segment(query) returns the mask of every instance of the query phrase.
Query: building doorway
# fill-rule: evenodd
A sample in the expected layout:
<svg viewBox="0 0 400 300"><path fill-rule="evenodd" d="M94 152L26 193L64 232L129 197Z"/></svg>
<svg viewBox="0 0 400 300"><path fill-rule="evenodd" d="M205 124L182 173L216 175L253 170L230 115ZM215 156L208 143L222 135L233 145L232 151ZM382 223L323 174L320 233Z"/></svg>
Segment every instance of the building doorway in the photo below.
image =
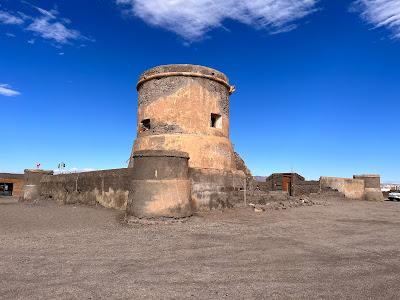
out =
<svg viewBox="0 0 400 300"><path fill-rule="evenodd" d="M291 180L291 176L284 175L282 178L282 191L284 191L288 193L290 196L291 194L291 187L292 183Z"/></svg>
<svg viewBox="0 0 400 300"><path fill-rule="evenodd" d="M13 183L0 183L0 196L12 196L13 192Z"/></svg>

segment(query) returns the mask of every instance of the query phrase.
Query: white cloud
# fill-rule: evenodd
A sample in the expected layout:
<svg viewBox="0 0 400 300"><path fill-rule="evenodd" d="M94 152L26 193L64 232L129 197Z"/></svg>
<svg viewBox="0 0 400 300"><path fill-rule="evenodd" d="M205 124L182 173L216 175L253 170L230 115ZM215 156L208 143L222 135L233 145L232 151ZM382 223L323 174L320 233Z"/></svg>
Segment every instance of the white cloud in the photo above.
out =
<svg viewBox="0 0 400 300"><path fill-rule="evenodd" d="M394 32L394 37L400 39L400 0L357 0L354 4L354 9L361 11L361 14L364 19L378 28L381 27L385 27L390 29Z"/></svg>
<svg viewBox="0 0 400 300"><path fill-rule="evenodd" d="M7 97L11 97L20 95L20 92L17 91L12 89L8 84L0 84L0 95L7 96Z"/></svg>
<svg viewBox="0 0 400 300"><path fill-rule="evenodd" d="M43 38L49 40L51 40L59 44L66 44L72 41L84 38L79 31L72 29L66 27L64 19L57 19L58 11L54 10L48 11L38 7L34 7L39 11L40 15L39 17L34 18L32 23L26 29L37 34Z"/></svg>
<svg viewBox="0 0 400 300"><path fill-rule="evenodd" d="M319 0L116 0L116 3L127 9L134 15L140 18L151 25L165 28L178 34L188 40L194 40L202 38L208 31L214 28L222 27L224 20L229 19L233 20L258 28L266 29L272 32L282 32L294 29L294 22L308 15L316 10L316 4Z"/></svg>
<svg viewBox="0 0 400 300"><path fill-rule="evenodd" d="M24 20L21 18L10 13L6 11L0 11L0 23L4 24L13 25L20 25L24 23Z"/></svg>
<svg viewBox="0 0 400 300"><path fill-rule="evenodd" d="M31 32L35 35L47 40L51 41L58 46L66 44L70 44L74 41L81 40L91 40L81 34L78 30L70 28L71 21L69 19L61 17L56 9L48 10L32 5L30 3L23 1L25 5L30 7L31 10L28 14L26 11L22 12L21 11L11 12L3 10L0 10L0 23L18 26L26 30ZM32 44L33 39L27 41Z"/></svg>

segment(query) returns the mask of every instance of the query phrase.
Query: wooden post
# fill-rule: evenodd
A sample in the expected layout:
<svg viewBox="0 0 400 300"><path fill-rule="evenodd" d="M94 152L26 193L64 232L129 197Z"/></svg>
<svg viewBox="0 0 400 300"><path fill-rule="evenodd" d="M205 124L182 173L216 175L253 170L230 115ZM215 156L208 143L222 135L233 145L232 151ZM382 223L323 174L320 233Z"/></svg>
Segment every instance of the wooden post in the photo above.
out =
<svg viewBox="0 0 400 300"><path fill-rule="evenodd" d="M247 186L246 179L244 179L244 203L246 207L247 205Z"/></svg>

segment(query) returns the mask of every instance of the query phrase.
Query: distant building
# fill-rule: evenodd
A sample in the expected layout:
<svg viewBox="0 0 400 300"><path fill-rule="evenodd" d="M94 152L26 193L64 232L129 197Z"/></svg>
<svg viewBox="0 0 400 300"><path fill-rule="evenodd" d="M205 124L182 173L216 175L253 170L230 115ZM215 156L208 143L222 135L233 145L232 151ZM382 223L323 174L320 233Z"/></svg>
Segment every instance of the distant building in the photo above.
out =
<svg viewBox="0 0 400 300"><path fill-rule="evenodd" d="M0 173L0 196L13 196L17 197L21 196L22 192L22 189L24 181L24 174L23 174L22 174Z"/></svg>
<svg viewBox="0 0 400 300"><path fill-rule="evenodd" d="M279 191L286 192L292 196L297 196L306 194L315 193L319 192L320 188L319 181L306 181L304 177L296 173L275 173L266 178L264 182L256 182L257 188L263 191Z"/></svg>

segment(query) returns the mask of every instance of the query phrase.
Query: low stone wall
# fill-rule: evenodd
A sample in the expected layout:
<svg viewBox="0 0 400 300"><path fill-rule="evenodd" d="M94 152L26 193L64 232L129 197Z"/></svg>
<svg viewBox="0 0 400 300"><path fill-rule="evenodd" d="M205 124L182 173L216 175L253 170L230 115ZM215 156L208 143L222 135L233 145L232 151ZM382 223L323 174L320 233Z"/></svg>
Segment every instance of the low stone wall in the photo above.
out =
<svg viewBox="0 0 400 300"><path fill-rule="evenodd" d="M293 185L292 186L292 196L297 196L308 195L312 193L316 193L320 192L320 182L318 181L295 181L297 182Z"/></svg>
<svg viewBox="0 0 400 300"><path fill-rule="evenodd" d="M99 204L105 207L114 209L125 210L128 198L131 181L131 174L134 169L126 168L121 169L117 169L80 173L43 176L41 183L41 196L45 198L51 198L60 203L65 204L69 204L80 203L90 205L94 205Z"/></svg>
<svg viewBox="0 0 400 300"><path fill-rule="evenodd" d="M53 199L58 202L64 204L69 204L80 203L88 205L94 205L98 204L108 208L120 209L125 211L129 196L134 168L118 169L80 173L44 176L41 181L41 197L49 199ZM246 175L241 171L232 172L213 169L203 169L189 168L189 176L191 184L191 199L194 210L208 210L212 209L232 207L237 203L244 201L244 193L243 191L246 180Z"/></svg>
<svg viewBox="0 0 400 300"><path fill-rule="evenodd" d="M269 182L265 182L255 181L254 188L254 190L258 191L267 192L271 190L270 184Z"/></svg>
<svg viewBox="0 0 400 300"><path fill-rule="evenodd" d="M363 199L365 191L365 185L363 180L357 179L352 179L332 177L320 177L320 183L321 189L331 189L336 190L341 193L345 195L346 198L353 199Z"/></svg>
<svg viewBox="0 0 400 300"><path fill-rule="evenodd" d="M290 199L288 192L280 191L269 191L253 190L247 192L247 202L250 204L259 204L264 205L269 202L276 202L285 201Z"/></svg>
<svg viewBox="0 0 400 300"><path fill-rule="evenodd" d="M27 202L38 200L36 199L40 198L41 192L41 180L42 180L44 176L51 176L53 175L53 171L49 170L31 169L25 169L24 172L24 183L23 190L22 194L19 199L21 201L29 201Z"/></svg>
<svg viewBox="0 0 400 300"><path fill-rule="evenodd" d="M207 210L211 209L233 207L236 203L244 201L244 187L246 183L246 175L241 171L225 171L214 169L205 169L189 168L189 175L192 185L191 197L192 199L192 204L195 210Z"/></svg>
<svg viewBox="0 0 400 300"><path fill-rule="evenodd" d="M380 175L374 174L365 174L363 175L354 175L353 178L363 180L365 185L365 199L371 201L383 201L384 199L383 194L381 190Z"/></svg>

